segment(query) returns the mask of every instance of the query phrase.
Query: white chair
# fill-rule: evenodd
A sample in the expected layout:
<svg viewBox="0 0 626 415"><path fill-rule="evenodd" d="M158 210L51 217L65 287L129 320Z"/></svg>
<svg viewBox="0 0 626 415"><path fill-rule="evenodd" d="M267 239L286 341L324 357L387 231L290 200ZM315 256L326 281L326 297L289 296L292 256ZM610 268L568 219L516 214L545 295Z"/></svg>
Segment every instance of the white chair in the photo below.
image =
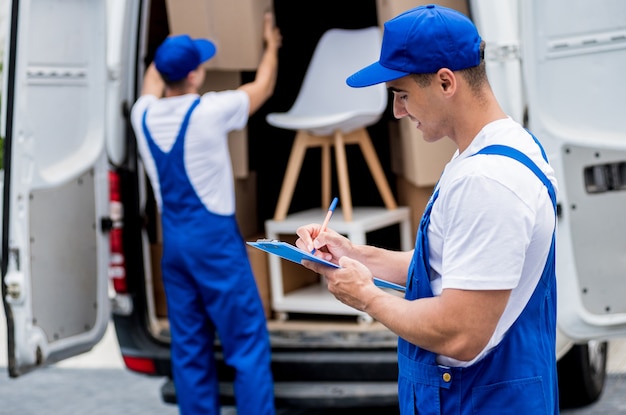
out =
<svg viewBox="0 0 626 415"><path fill-rule="evenodd" d="M390 189L366 128L379 120L387 105L387 91L384 84L363 88L352 88L346 85L347 76L379 59L381 40L381 30L375 26L363 29L331 29L324 33L317 45L306 73L299 93L291 109L284 113L272 113L267 115L267 122L273 126L297 131L273 219L281 222L286 217L306 150L313 147L322 147L322 208L326 209L331 201L331 181L330 148L334 145L339 188L340 203L345 221L352 221L352 205L345 150L345 144L358 144L363 154L386 208L395 209L397 205Z"/></svg>

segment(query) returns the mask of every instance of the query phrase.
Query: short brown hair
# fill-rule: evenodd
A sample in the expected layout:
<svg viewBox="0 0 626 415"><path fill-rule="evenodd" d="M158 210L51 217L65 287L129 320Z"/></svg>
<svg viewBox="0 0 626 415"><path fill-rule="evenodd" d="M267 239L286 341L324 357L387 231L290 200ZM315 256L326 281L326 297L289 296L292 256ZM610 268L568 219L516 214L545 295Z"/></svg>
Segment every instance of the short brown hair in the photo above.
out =
<svg viewBox="0 0 626 415"><path fill-rule="evenodd" d="M472 90L478 91L483 84L487 81L486 67L484 57L485 42L481 41L480 47L481 57L481 62L476 66L456 71L465 79ZM411 74L411 76L418 86L423 87L430 85L434 76L434 73L428 73L424 74Z"/></svg>
<svg viewBox="0 0 626 415"><path fill-rule="evenodd" d="M485 43L483 40L480 45L481 59L479 65L461 70L459 72L465 79L472 90L478 91L483 84L487 81L486 66L484 56Z"/></svg>

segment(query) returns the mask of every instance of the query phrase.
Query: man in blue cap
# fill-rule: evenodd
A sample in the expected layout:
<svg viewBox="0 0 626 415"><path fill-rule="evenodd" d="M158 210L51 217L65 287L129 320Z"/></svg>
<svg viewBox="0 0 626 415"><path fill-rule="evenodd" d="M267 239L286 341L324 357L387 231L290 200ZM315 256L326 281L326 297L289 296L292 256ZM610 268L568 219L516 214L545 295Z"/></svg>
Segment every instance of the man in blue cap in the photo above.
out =
<svg viewBox="0 0 626 415"><path fill-rule="evenodd" d="M238 414L275 414L269 338L263 307L235 216L234 182L227 140L229 131L244 128L250 116L272 95L276 81L281 34L273 23L273 14L267 13L264 24L265 50L258 67L254 81L242 85L235 90L198 94L206 75L202 64L216 54L215 44L205 39L193 39L187 35L169 36L156 50L154 61L146 71L141 96L133 106L131 118L141 156L161 214L163 241L162 271L171 335L171 357L174 382L180 414L220 414L217 369L213 351L216 331L222 347L225 362L235 370L234 388Z"/></svg>
<svg viewBox="0 0 626 415"><path fill-rule="evenodd" d="M396 118L408 117L429 143L448 137L459 147L445 168L421 219L413 252L394 252L370 246L352 244L347 238L331 230L320 233L320 225L312 224L298 228L298 246L342 266L336 269L306 261L308 267L326 276L329 290L342 302L367 313L398 334L399 398L401 414L555 414L559 412L555 352L556 326L556 290L554 233L556 224L556 178L537 139L502 111L488 83L483 55L484 44L472 22L460 12L432 4L411 9L385 23L380 59L346 79L351 87L365 87L384 82L393 93L393 110ZM372 282L374 276L407 286L404 298L380 290Z"/></svg>

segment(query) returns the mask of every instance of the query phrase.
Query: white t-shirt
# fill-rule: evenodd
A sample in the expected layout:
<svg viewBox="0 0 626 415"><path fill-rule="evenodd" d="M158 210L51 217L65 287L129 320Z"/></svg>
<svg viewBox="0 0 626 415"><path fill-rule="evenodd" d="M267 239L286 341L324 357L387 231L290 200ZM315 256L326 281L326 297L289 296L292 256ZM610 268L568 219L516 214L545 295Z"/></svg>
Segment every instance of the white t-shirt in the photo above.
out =
<svg viewBox="0 0 626 415"><path fill-rule="evenodd" d="M209 92L203 95L199 104L192 113L185 138L184 160L187 174L196 193L208 210L216 214L227 215L235 214L234 184L231 161L227 139L230 131L244 128L248 120L249 98L245 92L237 90L217 92ZM175 141L184 118L191 105L198 96L194 93L175 97L161 98L151 95L142 95L132 107L131 120L137 138L138 148L148 176L152 183L157 203L161 210L162 200L157 170L142 129L142 120L145 109L149 108L146 121L150 133L154 141L162 151L169 152Z"/></svg>
<svg viewBox="0 0 626 415"><path fill-rule="evenodd" d="M488 145L499 144L515 148L528 156L544 173L556 189L556 180L553 169L543 158L540 149L531 136L521 125L509 118L490 123L481 130L463 154L456 153L445 168L438 184L439 196L433 205L428 231L431 273L431 284L434 294L438 295L446 288L469 290L489 290L512 289L510 299L490 341L480 355L469 363L442 356L437 357L440 364L451 366L467 366L480 359L492 348L497 345L528 302L544 269L555 225L554 209L546 188L533 172L517 160L497 155L472 155Z"/></svg>

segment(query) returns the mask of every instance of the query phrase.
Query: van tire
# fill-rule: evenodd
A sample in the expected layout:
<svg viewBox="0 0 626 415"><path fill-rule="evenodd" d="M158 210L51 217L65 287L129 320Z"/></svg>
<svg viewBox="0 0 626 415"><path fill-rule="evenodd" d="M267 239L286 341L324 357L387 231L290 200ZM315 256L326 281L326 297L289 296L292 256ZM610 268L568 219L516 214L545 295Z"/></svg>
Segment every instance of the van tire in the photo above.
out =
<svg viewBox="0 0 626 415"><path fill-rule="evenodd" d="M600 341L591 341L585 344L576 345L562 358L557 362L560 408L576 408L588 405L597 401L602 393L605 384L608 349L608 343Z"/></svg>
<svg viewBox="0 0 626 415"><path fill-rule="evenodd" d="M172 379L168 377L164 383L161 387L161 396L164 403L177 404L177 400L175 388L174 383Z"/></svg>

